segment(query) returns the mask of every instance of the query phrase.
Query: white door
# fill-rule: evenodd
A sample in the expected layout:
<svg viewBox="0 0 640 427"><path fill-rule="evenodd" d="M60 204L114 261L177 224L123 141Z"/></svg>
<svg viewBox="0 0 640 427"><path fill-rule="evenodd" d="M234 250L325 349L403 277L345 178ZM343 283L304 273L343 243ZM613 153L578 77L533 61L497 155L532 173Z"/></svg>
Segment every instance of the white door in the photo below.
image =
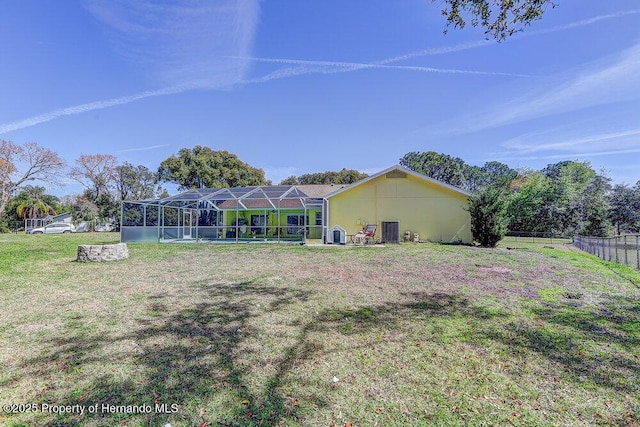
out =
<svg viewBox="0 0 640 427"><path fill-rule="evenodd" d="M183 238L186 239L191 239L192 237L192 211L190 210L184 210L183 215Z"/></svg>

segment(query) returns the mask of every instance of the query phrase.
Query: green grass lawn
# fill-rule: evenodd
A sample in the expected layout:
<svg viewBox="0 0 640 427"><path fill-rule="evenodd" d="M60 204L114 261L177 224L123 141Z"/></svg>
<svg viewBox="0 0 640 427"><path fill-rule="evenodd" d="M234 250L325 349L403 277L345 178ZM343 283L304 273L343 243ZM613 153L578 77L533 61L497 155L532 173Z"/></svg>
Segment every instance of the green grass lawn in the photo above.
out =
<svg viewBox="0 0 640 427"><path fill-rule="evenodd" d="M130 259L111 263L75 263L77 244L117 241L116 233L54 236L0 235L0 425L173 426L240 426L538 425L640 425L640 273L560 245L522 245L511 250L428 244L407 244L383 247L312 247L269 244L220 245L129 244ZM85 413L54 413L62 407L45 405L74 405Z"/></svg>
<svg viewBox="0 0 640 427"><path fill-rule="evenodd" d="M525 237L505 236L499 243L498 247L507 248L537 248L547 246L567 245L572 243L572 239L564 238L552 238L530 237Z"/></svg>

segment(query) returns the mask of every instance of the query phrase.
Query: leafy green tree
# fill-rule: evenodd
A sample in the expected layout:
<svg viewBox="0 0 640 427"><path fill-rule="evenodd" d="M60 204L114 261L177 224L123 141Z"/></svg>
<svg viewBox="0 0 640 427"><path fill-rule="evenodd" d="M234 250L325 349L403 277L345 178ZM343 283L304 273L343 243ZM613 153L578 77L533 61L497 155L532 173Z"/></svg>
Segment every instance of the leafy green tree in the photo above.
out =
<svg viewBox="0 0 640 427"><path fill-rule="evenodd" d="M625 232L640 233L640 180L633 188L623 184L618 184L614 186L608 196L608 200L610 204L609 217L613 224L615 225L617 234Z"/></svg>
<svg viewBox="0 0 640 427"><path fill-rule="evenodd" d="M280 185L298 185L299 183L298 179L296 176L292 175L284 179L280 182Z"/></svg>
<svg viewBox="0 0 640 427"><path fill-rule="evenodd" d="M550 181L543 173L530 171L531 172L523 172L517 183L512 184L513 193L509 200L507 211L509 219L509 230L516 231L546 231L547 224L543 215L543 208L550 197L551 187Z"/></svg>
<svg viewBox="0 0 640 427"><path fill-rule="evenodd" d="M7 203L6 214L2 220L0 227L3 231L9 231L15 229L21 228L24 224L25 219L30 219L42 217L50 214L54 215L65 211L57 197L45 193L45 187L26 185L20 189L20 192Z"/></svg>
<svg viewBox="0 0 640 427"><path fill-rule="evenodd" d="M115 185L119 201L130 200L137 200L150 199L155 197L161 192L161 188L158 183L158 177L156 173L152 172L146 167L142 165L135 166L127 162L116 167L115 176Z"/></svg>
<svg viewBox="0 0 640 427"><path fill-rule="evenodd" d="M464 28L469 21L473 27L479 26L484 29L486 37L501 41L517 32L521 31L532 22L541 18L548 7L554 8L557 4L551 0L445 0L441 13L446 19L447 25L456 28Z"/></svg>
<svg viewBox="0 0 640 427"><path fill-rule="evenodd" d="M299 184L303 185L316 184L352 184L365 178L369 175L360 172L356 170L343 168L339 171L330 171L314 173L304 174L298 177L292 176L287 178L281 182L281 185L295 185Z"/></svg>
<svg viewBox="0 0 640 427"><path fill-rule="evenodd" d="M45 194L45 188L40 186L28 186L23 187L19 195L15 197L15 213L21 220L39 218L50 214L55 215L60 211L61 205L58 199L54 196Z"/></svg>
<svg viewBox="0 0 640 427"><path fill-rule="evenodd" d="M103 193L96 199L92 201L97 206L98 212L97 219L102 220L108 220L113 221L117 223L119 218L119 203L111 194L107 193Z"/></svg>
<svg viewBox="0 0 640 427"><path fill-rule="evenodd" d="M565 161L549 165L542 170L543 174L550 180L550 191L542 209L547 223L545 231L549 231L555 234L571 235L576 234L585 234L587 229L595 230L595 223L600 221L603 228L605 218L598 219L593 216L597 214L596 204L603 203L608 181L603 177L599 177L588 162ZM606 209L606 205L599 210Z"/></svg>
<svg viewBox="0 0 640 427"><path fill-rule="evenodd" d="M463 182L460 186L461 188L470 192L474 192L482 188L489 186L490 182L485 175L480 167L473 165L464 164L463 169L463 174L464 178Z"/></svg>
<svg viewBox="0 0 640 427"><path fill-rule="evenodd" d="M481 167L466 164L462 159L445 154L430 151L426 152L409 152L400 159L400 164L412 170L435 179L471 192L490 186L506 187L517 177L518 173L507 165L496 161L487 162Z"/></svg>
<svg viewBox="0 0 640 427"><path fill-rule="evenodd" d="M611 208L607 195L611 186L609 178L601 175L596 175L591 182L587 184L583 192L579 193L578 201L581 209L581 216L579 219L578 227L576 227L576 234L595 236L606 236L611 234L612 226L609 216L609 212Z"/></svg>
<svg viewBox="0 0 640 427"><path fill-rule="evenodd" d="M91 199L92 195L85 192L86 193L81 195L69 196L72 200L70 201L72 216L74 222L84 221L93 222L100 219L100 210L96 203Z"/></svg>
<svg viewBox="0 0 640 427"><path fill-rule="evenodd" d="M510 199L508 210L510 220L509 229L515 231L533 231L567 235L582 234L605 235L611 227L607 217L609 208L606 196L609 187L608 178L597 174L588 162L564 161L555 164L551 164L538 172L530 172L517 179L512 186L514 193Z"/></svg>
<svg viewBox="0 0 640 427"><path fill-rule="evenodd" d="M203 188L224 188L228 187L262 185L266 184L264 173L262 169L254 168L243 162L234 154L224 151L215 151L208 147L197 146L192 149L185 148L180 149L177 156L171 156L163 161L158 170L158 175L161 181L178 184L180 190Z"/></svg>
<svg viewBox="0 0 640 427"><path fill-rule="evenodd" d="M426 152L410 152L404 155L400 160L400 164L414 171L448 184L462 188L464 188L466 180L464 172L466 165L462 159L431 151Z"/></svg>
<svg viewBox="0 0 640 427"><path fill-rule="evenodd" d="M488 161L480 169L480 186L495 186L503 188L507 188L518 176L518 172L505 164L497 161Z"/></svg>
<svg viewBox="0 0 640 427"><path fill-rule="evenodd" d="M471 230L474 240L479 243L481 247L495 247L499 241L506 235L508 219L506 213L507 204L506 197L504 190L494 187L487 187L473 194L469 200L469 210L471 218Z"/></svg>

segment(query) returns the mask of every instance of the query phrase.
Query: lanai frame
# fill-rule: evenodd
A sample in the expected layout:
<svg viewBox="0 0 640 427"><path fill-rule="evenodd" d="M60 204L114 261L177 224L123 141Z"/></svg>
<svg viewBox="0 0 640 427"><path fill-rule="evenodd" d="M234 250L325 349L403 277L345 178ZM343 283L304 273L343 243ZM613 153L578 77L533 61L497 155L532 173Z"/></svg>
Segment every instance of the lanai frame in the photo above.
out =
<svg viewBox="0 0 640 427"><path fill-rule="evenodd" d="M322 198L310 197L296 186L281 186L244 187L191 190L158 200L126 201L122 203L121 214L121 242L132 242L213 241L235 242L261 240L281 242L303 241L309 238L321 239L324 234L325 205ZM290 216L303 217L303 223L289 224L281 220ZM248 223L247 215L262 216L261 224L257 225ZM263 233L246 233L246 229L258 230L263 229ZM292 228L301 231L299 235L288 233ZM208 220L213 219L213 224L203 225L203 219ZM310 220L309 215L312 211L316 216Z"/></svg>

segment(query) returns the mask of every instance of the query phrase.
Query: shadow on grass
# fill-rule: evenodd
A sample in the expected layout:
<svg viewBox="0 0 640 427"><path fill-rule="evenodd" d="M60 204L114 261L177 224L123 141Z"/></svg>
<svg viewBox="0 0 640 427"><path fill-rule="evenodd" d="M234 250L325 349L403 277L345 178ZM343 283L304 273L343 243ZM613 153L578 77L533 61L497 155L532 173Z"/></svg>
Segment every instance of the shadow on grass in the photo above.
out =
<svg viewBox="0 0 640 427"><path fill-rule="evenodd" d="M581 383L586 387L596 386L609 388L621 393L635 394L640 384L640 300L627 297L613 296L598 307L583 307L571 301L553 303L547 302L538 307L530 309L534 317L534 322L509 321L504 328L496 329L486 334L489 338L509 345L519 352L531 351L537 353L554 362L558 363L572 376L574 381Z"/></svg>
<svg viewBox="0 0 640 427"><path fill-rule="evenodd" d="M431 318L461 319L473 325L472 343L479 345L488 341L499 342L517 352L533 352L560 365L580 382L583 375L599 386L630 394L637 390L640 367L637 357L639 347L640 301L632 299L611 300L598 311L572 308L568 304L543 305L532 311L533 319L515 318L513 314L473 303L463 296L453 293L424 293L404 294L405 302L345 309L327 309L304 316L286 327L294 330L293 339L271 358L269 370L257 386L254 376L256 367L247 365L248 360L264 360L257 345L263 338L259 326L261 316L279 315L309 301L314 292L287 288L262 286L247 282L237 284L201 285L202 299L173 309L171 300L161 295L148 298L146 315L137 321L139 328L119 336L99 335L79 326L85 319L76 318L59 337L42 343L42 354L26 363L25 369L32 375L54 376L57 372L64 380L65 390L44 390L41 402L57 402L67 405L149 405L153 410L145 414L117 413L101 413L94 415L63 414L47 420L51 426L74 425L90 422L97 425L164 425L169 419L174 425L275 426L287 422L303 424L311 408L321 409L327 407L332 398L330 385L306 399L302 409L287 392L292 370L326 351L310 337L317 332L327 332L337 336L366 333L375 329L400 327L408 320L425 326ZM101 372L92 374L90 386L73 387L68 385L88 364L116 365L120 363L136 366L136 374ZM100 349L114 343L126 347L130 353L107 357ZM214 399L218 408L225 408L225 414L212 414L205 408ZM597 351L583 347L587 341L598 347ZM610 345L620 350L603 353ZM173 414L172 404L178 405L178 411ZM156 404L169 406L156 408Z"/></svg>

